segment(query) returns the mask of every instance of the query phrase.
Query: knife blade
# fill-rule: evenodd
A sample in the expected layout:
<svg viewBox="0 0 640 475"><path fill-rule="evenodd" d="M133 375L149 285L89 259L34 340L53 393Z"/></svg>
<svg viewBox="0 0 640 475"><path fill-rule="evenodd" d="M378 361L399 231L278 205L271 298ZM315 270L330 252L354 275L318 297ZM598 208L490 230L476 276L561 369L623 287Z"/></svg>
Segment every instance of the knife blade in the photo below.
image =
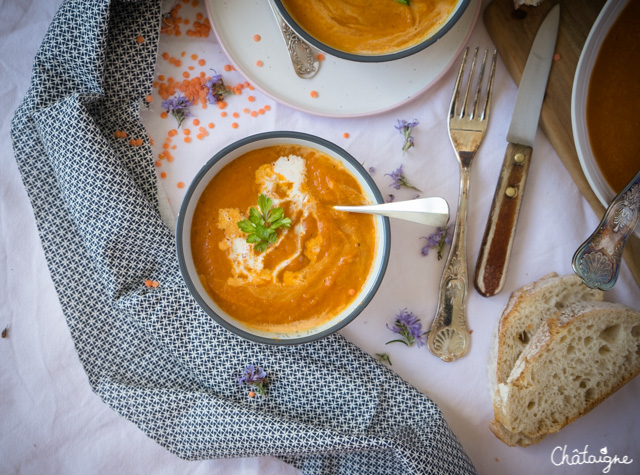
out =
<svg viewBox="0 0 640 475"><path fill-rule="evenodd" d="M474 284L479 293L487 298L501 292L505 282L519 214L523 196L541 109L555 49L559 25L560 12L559 5L555 5L549 12L539 28L531 48L520 83L507 136L508 143L492 204L475 270Z"/></svg>

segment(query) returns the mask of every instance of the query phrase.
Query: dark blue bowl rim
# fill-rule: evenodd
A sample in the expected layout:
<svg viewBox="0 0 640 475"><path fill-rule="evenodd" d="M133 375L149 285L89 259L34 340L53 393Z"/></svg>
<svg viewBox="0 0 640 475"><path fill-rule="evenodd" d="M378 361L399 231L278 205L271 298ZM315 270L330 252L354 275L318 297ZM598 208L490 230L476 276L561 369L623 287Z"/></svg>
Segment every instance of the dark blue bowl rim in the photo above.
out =
<svg viewBox="0 0 640 475"><path fill-rule="evenodd" d="M448 32L457 22L466 10L471 0L460 0L460 6L436 34L424 41L411 47L394 53L379 55L359 55L346 52L336 49L324 44L308 33L294 20L280 0L274 0L275 5L287 24L301 37L316 48L323 52L339 58L357 62L374 63L392 61L404 58L412 55L424 49L433 44Z"/></svg>
<svg viewBox="0 0 640 475"><path fill-rule="evenodd" d="M260 343L283 346L307 343L323 338L339 330L351 322L366 308L377 292L383 280L388 265L391 241L390 225L387 217L382 217L382 230L384 246L382 253L382 262L375 277L375 281L359 305L348 315L333 326L315 334L294 338L283 339L271 338L255 335L235 326L221 317L213 310L199 293L188 272L183 247L190 243L183 241L185 214L190 201L197 187L212 166L232 151L248 144L266 139L293 139L304 140L327 148L343 158L356 168L373 193L374 197L378 203L384 203L383 197L375 182L361 164L353 156L337 145L317 136L300 132L288 131L275 131L271 132L260 133L246 137L226 146L214 155L198 172L189 186L181 204L176 224L176 244L177 254L180 271L188 289L201 308L220 325L235 334L248 340Z"/></svg>

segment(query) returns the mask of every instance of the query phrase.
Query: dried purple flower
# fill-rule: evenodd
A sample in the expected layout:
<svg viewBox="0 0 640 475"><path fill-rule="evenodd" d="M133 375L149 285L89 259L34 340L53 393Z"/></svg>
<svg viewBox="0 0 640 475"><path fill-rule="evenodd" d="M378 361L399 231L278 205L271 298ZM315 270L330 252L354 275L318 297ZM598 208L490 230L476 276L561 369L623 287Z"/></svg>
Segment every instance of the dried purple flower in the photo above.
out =
<svg viewBox="0 0 640 475"><path fill-rule="evenodd" d="M387 327L402 338L387 342L387 344L395 342L401 342L408 346L412 346L416 342L418 347L419 347L425 344L423 340L424 335L428 332L422 332L422 325L419 319L405 308L397 315L393 327L390 327L387 323Z"/></svg>
<svg viewBox="0 0 640 475"><path fill-rule="evenodd" d="M402 150L403 154L409 149L415 145L412 133L413 128L419 124L418 120L414 119L413 121L409 122L403 119L399 119L395 128L402 134L404 138L404 142Z"/></svg>
<svg viewBox="0 0 640 475"><path fill-rule="evenodd" d="M375 169L372 165L370 168L369 166L369 173L371 174L375 173Z"/></svg>
<svg viewBox="0 0 640 475"><path fill-rule="evenodd" d="M395 201L395 195L393 194L389 194L388 197L387 202L391 203L391 202Z"/></svg>
<svg viewBox="0 0 640 475"><path fill-rule="evenodd" d="M445 245L451 245L453 237L453 225L451 224L445 227L438 227L436 231L428 236L420 238L428 240L421 250L422 256L427 256L430 249L438 248L438 260L442 259L442 255Z"/></svg>
<svg viewBox="0 0 640 475"><path fill-rule="evenodd" d="M209 78L205 83L205 88L206 86L208 90L207 97L207 101L211 104L215 104L223 99L229 92L229 91L225 85L221 75L214 72L214 75Z"/></svg>
<svg viewBox="0 0 640 475"><path fill-rule="evenodd" d="M193 103L186 97L182 95L170 98L162 102L162 108L172 115L176 119L178 123L178 127L180 127L185 118L193 116L189 108Z"/></svg>
<svg viewBox="0 0 640 475"><path fill-rule="evenodd" d="M245 369L242 375L238 379L238 385L247 385L255 387L259 394L263 396L266 395L266 385L267 381L266 376L266 372L261 368L253 364L249 364Z"/></svg>
<svg viewBox="0 0 640 475"><path fill-rule="evenodd" d="M400 190L402 187L412 189L420 192L422 191L410 183L406 177L403 172L403 165L400 165L397 169L390 174L385 174L385 176L390 176L393 181L389 186L390 186L398 190Z"/></svg>

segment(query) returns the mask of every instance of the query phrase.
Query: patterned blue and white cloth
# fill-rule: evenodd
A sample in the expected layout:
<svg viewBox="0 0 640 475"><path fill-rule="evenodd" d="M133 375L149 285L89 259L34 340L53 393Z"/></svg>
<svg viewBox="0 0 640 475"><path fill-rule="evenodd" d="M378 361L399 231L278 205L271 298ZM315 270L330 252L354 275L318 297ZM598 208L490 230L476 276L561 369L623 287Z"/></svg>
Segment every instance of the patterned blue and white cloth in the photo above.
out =
<svg viewBox="0 0 640 475"><path fill-rule="evenodd" d="M69 0L61 6L35 59L31 86L12 123L12 138L18 165L33 207L45 254L74 342L92 388L111 408L130 420L161 445L186 460L274 455L310 473L374 474L475 473L474 468L433 402L338 334L295 348L265 346L240 339L213 322L191 297L181 277L176 257L174 235L161 219L154 167L148 139L138 148L114 137L114 130L128 130L131 136L148 137L139 117L141 99L151 92L161 15L159 1ZM248 364L257 364L269 372L269 397L247 398L247 391L237 385L237 377ZM160 282L157 288L144 285L148 278Z"/></svg>

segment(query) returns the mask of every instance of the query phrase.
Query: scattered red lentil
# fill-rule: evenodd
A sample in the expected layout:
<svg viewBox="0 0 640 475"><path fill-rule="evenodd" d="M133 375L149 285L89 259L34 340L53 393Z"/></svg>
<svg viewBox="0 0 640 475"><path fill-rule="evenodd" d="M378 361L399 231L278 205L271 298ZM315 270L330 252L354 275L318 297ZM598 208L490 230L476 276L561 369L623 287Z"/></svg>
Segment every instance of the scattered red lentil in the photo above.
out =
<svg viewBox="0 0 640 475"><path fill-rule="evenodd" d="M149 94L145 97L145 101L148 103L152 103L153 101L153 96Z"/></svg>
<svg viewBox="0 0 640 475"><path fill-rule="evenodd" d="M239 124L235 122L231 124L232 128L237 129L239 126Z"/></svg>
<svg viewBox="0 0 640 475"><path fill-rule="evenodd" d="M257 67L262 67L264 64L262 60L257 60L255 64L256 64Z"/></svg>
<svg viewBox="0 0 640 475"><path fill-rule="evenodd" d="M259 42L261 40L261 36L259 34L255 34L253 37L253 39L255 42Z"/></svg>
<svg viewBox="0 0 640 475"><path fill-rule="evenodd" d="M198 62L198 63L200 66L204 66L206 63L207 62L203 59L200 59Z"/></svg>
<svg viewBox="0 0 640 475"><path fill-rule="evenodd" d="M190 129L186 128L184 129L183 130L183 134L187 136L190 135L191 132Z"/></svg>
<svg viewBox="0 0 640 475"><path fill-rule="evenodd" d="M255 398L256 394L255 391L249 391L249 393L248 394L250 398Z"/></svg>
<svg viewBox="0 0 640 475"><path fill-rule="evenodd" d="M169 129L168 135L171 137L176 136L178 132L177 129L171 129L170 131Z"/></svg>
<svg viewBox="0 0 640 475"><path fill-rule="evenodd" d="M194 126L198 126L200 123L199 119L195 118L196 119L193 119L192 123Z"/></svg>
<svg viewBox="0 0 640 475"><path fill-rule="evenodd" d="M239 117L239 113L237 112L233 112L232 116L235 118L238 118Z"/></svg>
<svg viewBox="0 0 640 475"><path fill-rule="evenodd" d="M258 112L254 110L255 111L251 111L250 115L253 117L257 117L258 116Z"/></svg>
<svg viewBox="0 0 640 475"><path fill-rule="evenodd" d="M313 98L317 98L319 95L317 91L314 90L310 92L310 96Z"/></svg>
<svg viewBox="0 0 640 475"><path fill-rule="evenodd" d="M184 142L186 143L190 143L192 141L191 137L187 136L184 138Z"/></svg>
<svg viewBox="0 0 640 475"><path fill-rule="evenodd" d="M248 96L248 98L247 98L249 102L255 102L256 98L253 96Z"/></svg>
<svg viewBox="0 0 640 475"><path fill-rule="evenodd" d="M557 53L553 55L553 61L559 61L561 58L561 56Z"/></svg>
<svg viewBox="0 0 640 475"><path fill-rule="evenodd" d="M140 44L144 42L145 40L143 36L137 36L136 40L138 44Z"/></svg>
<svg viewBox="0 0 640 475"><path fill-rule="evenodd" d="M191 57L192 60L195 61L198 59L198 55L196 54L192 54Z"/></svg>
<svg viewBox="0 0 640 475"><path fill-rule="evenodd" d="M220 116L224 118L225 116L226 118L228 114L227 113L227 112L224 111L220 113Z"/></svg>
<svg viewBox="0 0 640 475"><path fill-rule="evenodd" d="M349 138L350 136L351 135L347 132L346 131L343 135L344 138Z"/></svg>
<svg viewBox="0 0 640 475"><path fill-rule="evenodd" d="M163 179L165 179L167 176L166 171L165 173L164 171L160 173L160 177Z"/></svg>
<svg viewBox="0 0 640 475"><path fill-rule="evenodd" d="M165 111L163 111L160 115L161 118L166 119L168 117L168 113Z"/></svg>
<svg viewBox="0 0 640 475"><path fill-rule="evenodd" d="M208 125L209 130L210 129L213 129L215 127L214 123L210 122Z"/></svg>
<svg viewBox="0 0 640 475"><path fill-rule="evenodd" d="M226 72L235 71L235 69L232 65L228 64L227 63L224 67L224 69Z"/></svg>
<svg viewBox="0 0 640 475"><path fill-rule="evenodd" d="M185 185L184 182L180 181L181 182L178 182L176 186L180 189L184 188Z"/></svg>
<svg viewBox="0 0 640 475"><path fill-rule="evenodd" d="M320 52L317 56L318 61L324 61L325 59L325 55L321 53Z"/></svg>
<svg viewBox="0 0 640 475"><path fill-rule="evenodd" d="M144 283L146 287L151 287L153 283L153 281L149 279L146 279Z"/></svg>

